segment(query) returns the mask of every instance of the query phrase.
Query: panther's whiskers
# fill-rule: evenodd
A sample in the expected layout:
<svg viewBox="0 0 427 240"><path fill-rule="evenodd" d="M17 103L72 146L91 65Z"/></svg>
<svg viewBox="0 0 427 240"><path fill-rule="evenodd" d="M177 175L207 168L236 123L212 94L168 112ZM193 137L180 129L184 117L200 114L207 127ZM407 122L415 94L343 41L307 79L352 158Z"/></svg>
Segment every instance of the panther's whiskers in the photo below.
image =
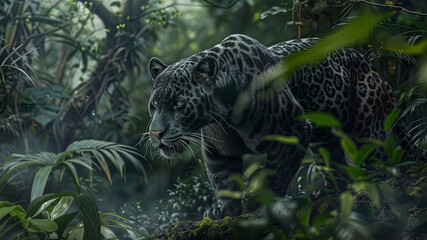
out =
<svg viewBox="0 0 427 240"><path fill-rule="evenodd" d="M214 114L217 116L225 122L230 129L231 127L230 125L225 118L219 114L213 111L209 110L207 111Z"/></svg>
<svg viewBox="0 0 427 240"><path fill-rule="evenodd" d="M206 115L211 118L217 123L218 123L218 124L224 132L227 136L228 135L227 131L225 129L222 125L215 117L210 114L206 112Z"/></svg>

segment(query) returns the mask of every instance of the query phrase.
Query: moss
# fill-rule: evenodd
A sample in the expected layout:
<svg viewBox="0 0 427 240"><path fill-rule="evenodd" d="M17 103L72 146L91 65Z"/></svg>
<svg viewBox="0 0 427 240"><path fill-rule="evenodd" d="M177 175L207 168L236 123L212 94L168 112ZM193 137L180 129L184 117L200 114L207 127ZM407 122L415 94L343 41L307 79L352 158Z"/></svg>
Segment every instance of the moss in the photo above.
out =
<svg viewBox="0 0 427 240"><path fill-rule="evenodd" d="M238 217L226 217L222 219L217 220L213 220L209 218L205 218L200 221L192 222L181 222L169 227L163 232L155 235L147 239L157 239L166 240L172 239L176 240L187 239L191 240L194 239L207 239L205 240L214 239L241 239L233 231L233 227L236 222L240 219L248 218L252 214L245 214Z"/></svg>

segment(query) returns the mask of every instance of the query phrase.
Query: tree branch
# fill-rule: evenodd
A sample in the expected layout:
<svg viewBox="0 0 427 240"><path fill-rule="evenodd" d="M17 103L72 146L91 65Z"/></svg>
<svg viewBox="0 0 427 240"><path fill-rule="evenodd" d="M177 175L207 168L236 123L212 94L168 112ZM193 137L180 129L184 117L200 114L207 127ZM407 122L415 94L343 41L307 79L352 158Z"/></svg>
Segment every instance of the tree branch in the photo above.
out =
<svg viewBox="0 0 427 240"><path fill-rule="evenodd" d="M88 7L90 11L97 15L102 21L106 27L111 27L119 24L119 18L113 13L103 5L102 0L89 0L85 2L92 3L92 7ZM83 0L79 1L83 2Z"/></svg>
<svg viewBox="0 0 427 240"><path fill-rule="evenodd" d="M427 13L421 13L409 10L401 6L389 5L381 4L372 2L365 0L349 0L350 2L355 3L362 3L373 6L385 8L400 10L410 14L412 14L420 16L427 16Z"/></svg>
<svg viewBox="0 0 427 240"><path fill-rule="evenodd" d="M211 6L218 8L226 9L230 9L232 7L238 2L241 0L236 0L233 2L228 6L222 6L214 3L209 0L205 0L203 1L207 3Z"/></svg>

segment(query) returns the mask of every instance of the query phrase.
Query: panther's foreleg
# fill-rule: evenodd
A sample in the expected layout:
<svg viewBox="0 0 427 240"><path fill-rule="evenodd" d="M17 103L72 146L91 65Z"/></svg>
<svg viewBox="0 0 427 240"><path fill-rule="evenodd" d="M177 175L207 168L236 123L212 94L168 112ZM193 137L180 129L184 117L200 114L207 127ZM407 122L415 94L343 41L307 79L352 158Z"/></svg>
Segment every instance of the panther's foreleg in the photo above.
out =
<svg viewBox="0 0 427 240"><path fill-rule="evenodd" d="M215 149L203 149L203 159L211 185L215 193L222 190L239 191L237 184L229 178L232 173L242 173L242 158L237 156L226 156L222 155ZM218 202L218 207L212 208L208 210L204 213L204 217L208 217L212 219L219 219L228 216L236 216L242 214L242 207L240 199L235 199L221 196L217 196Z"/></svg>
<svg viewBox="0 0 427 240"><path fill-rule="evenodd" d="M285 196L288 187L291 180L299 168L307 148L310 141L312 129L310 123L299 123L293 130L294 134L290 134L296 136L299 138L298 144L278 143L270 142L270 147L272 147L267 156L267 160L264 167L268 169L274 170L274 174L268 178L269 187L273 192L279 196ZM280 135L290 136L289 130Z"/></svg>

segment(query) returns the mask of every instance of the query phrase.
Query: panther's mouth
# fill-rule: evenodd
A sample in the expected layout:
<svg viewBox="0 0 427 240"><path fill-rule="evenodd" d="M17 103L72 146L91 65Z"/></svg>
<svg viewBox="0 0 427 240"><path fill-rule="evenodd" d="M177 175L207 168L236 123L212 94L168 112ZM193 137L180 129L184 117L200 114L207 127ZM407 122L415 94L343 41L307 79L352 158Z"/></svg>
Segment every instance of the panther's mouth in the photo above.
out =
<svg viewBox="0 0 427 240"><path fill-rule="evenodd" d="M161 155L162 156L166 158L173 158L178 155L180 155L186 151L189 146L188 143L188 141L183 139L178 139L178 140L171 142L167 142L167 146L166 144L161 144L158 148Z"/></svg>

